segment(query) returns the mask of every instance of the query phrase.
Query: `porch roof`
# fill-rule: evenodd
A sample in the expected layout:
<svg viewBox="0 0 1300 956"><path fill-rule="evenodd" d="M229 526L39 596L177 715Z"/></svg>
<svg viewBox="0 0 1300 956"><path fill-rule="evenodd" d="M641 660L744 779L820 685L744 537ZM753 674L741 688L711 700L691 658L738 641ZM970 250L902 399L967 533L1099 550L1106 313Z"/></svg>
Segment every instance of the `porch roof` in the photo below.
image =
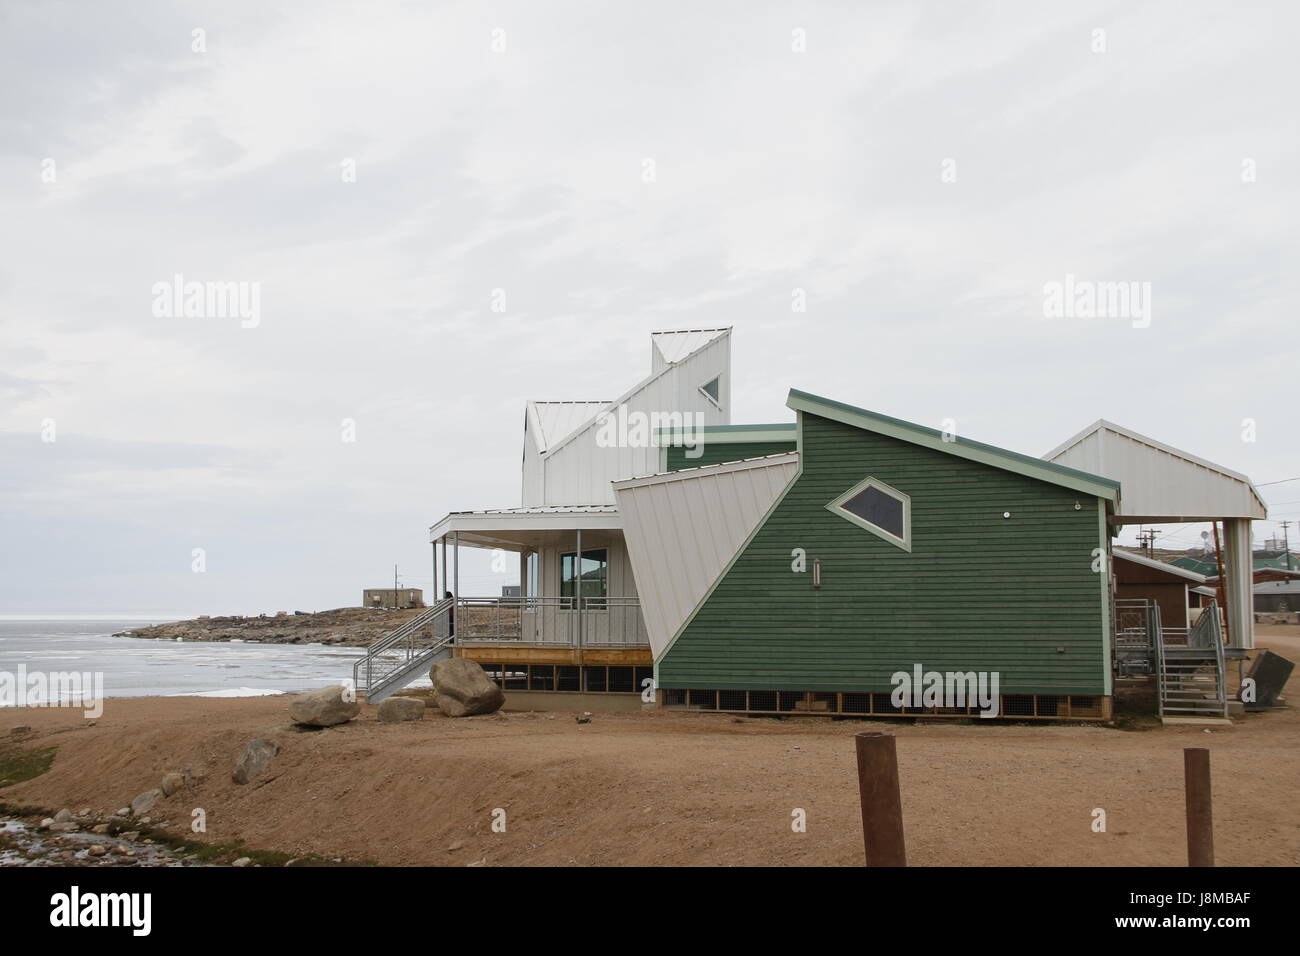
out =
<svg viewBox="0 0 1300 956"><path fill-rule="evenodd" d="M456 512L451 512L429 528L430 542L459 532L461 544L519 550L535 547L566 532L622 530L622 520L616 506L603 504L524 507Z"/></svg>

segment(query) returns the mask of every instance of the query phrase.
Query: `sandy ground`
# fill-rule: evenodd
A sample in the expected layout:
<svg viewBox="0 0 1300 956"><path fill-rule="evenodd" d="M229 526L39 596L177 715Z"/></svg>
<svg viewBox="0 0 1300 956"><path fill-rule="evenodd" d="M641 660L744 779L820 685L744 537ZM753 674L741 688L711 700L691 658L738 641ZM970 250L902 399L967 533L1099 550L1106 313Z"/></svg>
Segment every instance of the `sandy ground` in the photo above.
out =
<svg viewBox="0 0 1300 956"><path fill-rule="evenodd" d="M194 786L163 801L154 815L184 821L195 806L207 810L210 840L242 839L253 847L387 864L481 865L858 865L863 858L852 734L866 728L897 734L909 861L915 865L1185 865L1182 747L1203 745L1212 751L1217 862L1245 866L1300 864L1300 711L1293 708L1240 718L1232 728L1125 731L1093 726L908 724L874 721L772 720L666 713L600 714L583 726L566 714L506 714L452 721L432 711L418 724L379 725L372 707L350 724L322 731L300 732L288 722L284 697L249 699L160 698L110 701L94 727L77 712L63 709L6 711L5 724L30 723L37 733L27 746L59 745L56 760L46 775L0 791L0 800L51 808L85 806L111 813L171 770L188 770L200 778ZM275 737L284 749L263 776L241 788L229 773L246 740L260 736ZM1300 627L1261 627L1261 644L1300 662ZM1107 832L1092 833L1093 808L1105 809ZM792 831L792 810L806 811L807 832ZM506 810L506 833L491 830L495 809ZM1287 688L1300 701L1300 667Z"/></svg>

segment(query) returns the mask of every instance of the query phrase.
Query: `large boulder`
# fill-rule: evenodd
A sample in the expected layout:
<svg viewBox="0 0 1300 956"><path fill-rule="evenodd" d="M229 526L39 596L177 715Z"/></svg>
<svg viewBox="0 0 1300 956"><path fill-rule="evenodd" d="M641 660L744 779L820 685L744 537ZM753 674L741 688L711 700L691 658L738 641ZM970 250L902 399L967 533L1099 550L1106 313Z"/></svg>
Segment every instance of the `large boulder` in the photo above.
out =
<svg viewBox="0 0 1300 956"><path fill-rule="evenodd" d="M461 658L452 658L437 662L430 671L430 678L434 686L433 700L442 712L449 717L462 717L495 712L503 705L505 698L503 691L489 679L479 664L473 661Z"/></svg>
<svg viewBox="0 0 1300 956"><path fill-rule="evenodd" d="M234 782L241 785L246 784L262 772L273 757L277 755L280 748L276 741L265 739L253 739L246 745L238 761L232 776Z"/></svg>
<svg viewBox="0 0 1300 956"><path fill-rule="evenodd" d="M385 699L379 704L378 719L382 722L398 722L420 720L424 717L426 706L422 699L402 696L393 696Z"/></svg>
<svg viewBox="0 0 1300 956"><path fill-rule="evenodd" d="M354 718L360 712L360 705L353 694L341 685L332 685L296 697L289 705L290 716L295 722L309 726L326 727L344 723Z"/></svg>

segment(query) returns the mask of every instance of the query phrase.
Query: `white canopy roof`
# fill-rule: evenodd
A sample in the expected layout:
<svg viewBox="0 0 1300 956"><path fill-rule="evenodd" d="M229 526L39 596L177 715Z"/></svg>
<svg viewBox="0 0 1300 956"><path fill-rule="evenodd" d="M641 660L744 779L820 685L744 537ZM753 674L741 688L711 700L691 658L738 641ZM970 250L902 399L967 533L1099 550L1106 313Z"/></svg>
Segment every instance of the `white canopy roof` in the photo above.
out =
<svg viewBox="0 0 1300 956"><path fill-rule="evenodd" d="M1267 518L1266 506L1248 477L1110 422L1101 419L1042 457L1046 460L1120 481L1121 490L1116 519L1121 523L1148 523L1206 521L1234 518L1257 519Z"/></svg>

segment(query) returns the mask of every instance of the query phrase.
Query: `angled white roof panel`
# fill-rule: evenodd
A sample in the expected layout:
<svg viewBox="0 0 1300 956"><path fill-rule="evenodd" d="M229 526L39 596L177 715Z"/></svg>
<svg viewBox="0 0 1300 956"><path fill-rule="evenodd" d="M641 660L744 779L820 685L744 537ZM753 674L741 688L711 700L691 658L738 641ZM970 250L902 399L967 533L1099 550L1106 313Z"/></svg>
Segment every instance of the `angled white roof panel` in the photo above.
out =
<svg viewBox="0 0 1300 956"><path fill-rule="evenodd" d="M674 364L682 360L722 335L730 331L730 327L721 328L661 331L651 333L653 346L666 364Z"/></svg>
<svg viewBox="0 0 1300 956"><path fill-rule="evenodd" d="M658 658L799 471L799 453L787 453L614 482L613 486L639 594L652 652Z"/></svg>
<svg viewBox="0 0 1300 956"><path fill-rule="evenodd" d="M528 403L533 425L531 430L537 450L542 453L560 443L597 415L600 411L609 406L610 401L533 401Z"/></svg>
<svg viewBox="0 0 1300 956"><path fill-rule="evenodd" d="M1179 521L1235 518L1266 519L1266 506L1248 477L1118 425L1101 419L1042 457L1046 460L1100 475L1121 482L1122 496L1117 516L1133 521Z"/></svg>

